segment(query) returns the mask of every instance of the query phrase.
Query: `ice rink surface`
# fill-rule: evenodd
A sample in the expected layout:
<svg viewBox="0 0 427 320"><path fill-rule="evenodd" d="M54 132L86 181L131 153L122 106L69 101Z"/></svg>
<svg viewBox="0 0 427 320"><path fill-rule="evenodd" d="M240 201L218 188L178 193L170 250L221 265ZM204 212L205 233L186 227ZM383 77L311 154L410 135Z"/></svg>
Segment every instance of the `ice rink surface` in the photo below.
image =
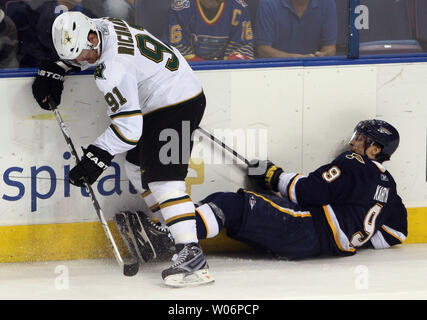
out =
<svg viewBox="0 0 427 320"><path fill-rule="evenodd" d="M406 244L394 248L383 250L361 250L355 256L342 258L323 258L300 261L292 261L276 260L267 255L251 253L227 255L207 255L211 272L216 281L213 285L199 287L175 289L164 286L160 275L162 270L169 265L169 261L154 262L142 265L138 274L133 277L126 277L121 274L115 260L111 259L0 264L0 300L168 300L323 300L328 299L348 300L385 299L390 300L427 299L427 244Z"/></svg>

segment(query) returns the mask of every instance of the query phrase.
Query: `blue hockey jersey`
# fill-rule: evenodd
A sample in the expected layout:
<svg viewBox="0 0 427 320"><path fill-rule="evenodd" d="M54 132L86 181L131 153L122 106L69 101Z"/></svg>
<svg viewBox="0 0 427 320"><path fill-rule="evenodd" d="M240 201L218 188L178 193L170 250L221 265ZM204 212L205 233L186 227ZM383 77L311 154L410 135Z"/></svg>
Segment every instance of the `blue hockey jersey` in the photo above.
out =
<svg viewBox="0 0 427 320"><path fill-rule="evenodd" d="M321 236L321 241L330 253L341 255L351 255L355 253L357 248L370 245L378 249L387 248L393 245L402 243L407 237L407 214L406 209L396 190L396 184L393 178L383 165L364 156L350 152L344 152L329 164L322 166L305 177L299 174L284 173L280 176L279 189L281 195L287 197L293 202L310 211L316 228Z"/></svg>
<svg viewBox="0 0 427 320"><path fill-rule="evenodd" d="M254 59L254 43L249 9L244 0L226 0L221 4L215 16L210 19L207 15L203 8L200 0L174 0L169 11L169 17L168 30L164 37L163 41L175 47L189 60L195 59L204 60L220 60L232 58L250 59Z"/></svg>

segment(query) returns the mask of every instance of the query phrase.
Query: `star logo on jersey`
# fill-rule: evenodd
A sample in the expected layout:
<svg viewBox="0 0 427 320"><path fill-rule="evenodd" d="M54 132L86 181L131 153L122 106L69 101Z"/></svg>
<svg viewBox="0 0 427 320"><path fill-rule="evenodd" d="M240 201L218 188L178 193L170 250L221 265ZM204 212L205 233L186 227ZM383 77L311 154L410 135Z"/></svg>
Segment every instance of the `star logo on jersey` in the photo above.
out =
<svg viewBox="0 0 427 320"><path fill-rule="evenodd" d="M68 43L72 44L72 39L67 31L65 31L64 40L64 45L67 45Z"/></svg>
<svg viewBox="0 0 427 320"><path fill-rule="evenodd" d="M95 80L96 79L106 80L105 75L104 77L104 72L106 68L105 64L104 63L100 63L102 64L98 65L94 73Z"/></svg>

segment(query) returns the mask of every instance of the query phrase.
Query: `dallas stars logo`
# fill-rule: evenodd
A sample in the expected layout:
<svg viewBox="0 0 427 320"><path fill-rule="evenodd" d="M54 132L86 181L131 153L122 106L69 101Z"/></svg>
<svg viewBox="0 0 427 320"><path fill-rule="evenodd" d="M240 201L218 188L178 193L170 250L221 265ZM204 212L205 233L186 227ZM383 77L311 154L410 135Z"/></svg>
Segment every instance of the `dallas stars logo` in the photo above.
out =
<svg viewBox="0 0 427 320"><path fill-rule="evenodd" d="M94 75L95 79L99 79L106 80L106 79L103 73L104 73L106 67L104 63L100 63L102 64L98 65L94 73Z"/></svg>
<svg viewBox="0 0 427 320"><path fill-rule="evenodd" d="M65 32L64 41L64 45L68 44L69 43L71 44L72 43L72 39L67 31Z"/></svg>

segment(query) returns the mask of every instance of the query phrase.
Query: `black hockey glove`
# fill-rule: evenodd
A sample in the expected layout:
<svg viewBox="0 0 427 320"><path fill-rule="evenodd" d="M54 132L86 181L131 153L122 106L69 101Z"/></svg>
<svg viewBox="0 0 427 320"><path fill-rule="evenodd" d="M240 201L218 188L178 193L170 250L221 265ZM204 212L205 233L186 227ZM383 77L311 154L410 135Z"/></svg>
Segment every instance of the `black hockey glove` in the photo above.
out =
<svg viewBox="0 0 427 320"><path fill-rule="evenodd" d="M84 149L84 155L82 159L75 167L70 170L69 175L69 179L70 183L76 186L80 187L84 186L84 183L93 184L97 179L111 164L113 157L108 152L97 147L93 145L89 145L87 149Z"/></svg>
<svg viewBox="0 0 427 320"><path fill-rule="evenodd" d="M251 160L248 166L247 171L248 177L252 180L259 186L264 189L271 190L278 192L278 188L279 178L283 170L275 165L271 161L267 160L258 160L254 159L256 160Z"/></svg>
<svg viewBox="0 0 427 320"><path fill-rule="evenodd" d="M49 103L50 98L53 103L52 108L56 108L60 104L63 87L64 77L66 73L66 70L55 62L47 61L43 61L40 66L38 73L33 83L32 88L33 96L40 106L42 108L49 111L52 109Z"/></svg>

